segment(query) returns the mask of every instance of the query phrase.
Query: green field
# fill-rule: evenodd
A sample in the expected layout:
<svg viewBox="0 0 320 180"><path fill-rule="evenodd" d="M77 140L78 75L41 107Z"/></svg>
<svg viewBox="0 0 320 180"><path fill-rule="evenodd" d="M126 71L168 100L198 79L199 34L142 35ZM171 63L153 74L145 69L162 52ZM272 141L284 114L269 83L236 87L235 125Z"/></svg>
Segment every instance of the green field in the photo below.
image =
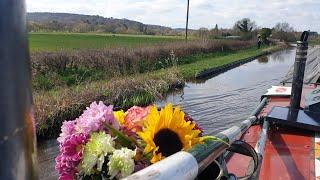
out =
<svg viewBox="0 0 320 180"><path fill-rule="evenodd" d="M55 51L63 49L94 49L116 47L128 47L141 46L153 44L171 42L178 41L182 41L184 37L174 36L159 36L137 35L126 35L114 34L116 35L108 34L95 34L83 33L85 34L77 33L29 33L29 47L32 52L37 51Z"/></svg>

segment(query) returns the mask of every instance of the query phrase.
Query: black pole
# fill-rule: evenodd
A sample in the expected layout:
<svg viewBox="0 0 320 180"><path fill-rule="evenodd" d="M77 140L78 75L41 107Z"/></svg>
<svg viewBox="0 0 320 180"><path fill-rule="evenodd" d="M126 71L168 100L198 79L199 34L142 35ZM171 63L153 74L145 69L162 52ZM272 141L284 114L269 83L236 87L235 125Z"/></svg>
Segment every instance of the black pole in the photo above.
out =
<svg viewBox="0 0 320 180"><path fill-rule="evenodd" d="M0 3L0 64L0 119L1 123L0 134L0 179L12 180L17 179L37 179L36 172L36 166L35 135L31 93L30 88L30 70L27 37L26 23L25 0L1 0Z"/></svg>
<svg viewBox="0 0 320 180"><path fill-rule="evenodd" d="M300 109L301 96L303 85L305 66L307 57L308 43L307 41L309 33L308 31L304 31L301 36L300 41L297 41L297 47L295 60L293 76L292 87L290 102L290 107L296 109Z"/></svg>
<svg viewBox="0 0 320 180"><path fill-rule="evenodd" d="M189 14L189 0L187 0L187 11L186 24L185 35L185 39L187 42L188 36L188 28Z"/></svg>

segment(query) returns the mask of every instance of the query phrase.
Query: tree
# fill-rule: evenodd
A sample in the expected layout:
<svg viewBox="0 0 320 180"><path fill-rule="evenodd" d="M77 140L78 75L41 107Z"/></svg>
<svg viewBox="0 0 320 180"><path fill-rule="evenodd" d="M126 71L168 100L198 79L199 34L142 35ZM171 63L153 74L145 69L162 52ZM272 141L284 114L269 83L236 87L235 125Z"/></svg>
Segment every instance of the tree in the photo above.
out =
<svg viewBox="0 0 320 180"><path fill-rule="evenodd" d="M294 29L290 25L290 24L286 22L281 22L283 23L277 23L273 29L272 36L274 38L280 39L280 40L288 42L291 41L295 41Z"/></svg>
<svg viewBox="0 0 320 180"><path fill-rule="evenodd" d="M256 23L248 18L244 18L236 22L233 29L235 33L234 34L240 35L242 39L249 40L247 39L252 39L254 36L254 31L256 28Z"/></svg>
<svg viewBox="0 0 320 180"><path fill-rule="evenodd" d="M261 36L262 41L266 44L267 44L270 42L267 40L268 36L269 38L272 32L272 29L268 28L262 28L259 32L259 33Z"/></svg>
<svg viewBox="0 0 320 180"><path fill-rule="evenodd" d="M220 35L221 37L221 33L219 29L217 24L216 23L215 28L211 29L209 33L209 37L210 39L214 39L219 38Z"/></svg>
<svg viewBox="0 0 320 180"><path fill-rule="evenodd" d="M289 24L290 23L284 22L280 23L277 23L274 28L275 31L282 32L294 32L293 26L292 28Z"/></svg>
<svg viewBox="0 0 320 180"><path fill-rule="evenodd" d="M214 30L217 32L219 31L218 26L216 23Z"/></svg>
<svg viewBox="0 0 320 180"><path fill-rule="evenodd" d="M254 21L252 21L248 18L244 18L240 20L235 23L235 27L241 31L241 32L245 33L252 32L256 27L256 25Z"/></svg>

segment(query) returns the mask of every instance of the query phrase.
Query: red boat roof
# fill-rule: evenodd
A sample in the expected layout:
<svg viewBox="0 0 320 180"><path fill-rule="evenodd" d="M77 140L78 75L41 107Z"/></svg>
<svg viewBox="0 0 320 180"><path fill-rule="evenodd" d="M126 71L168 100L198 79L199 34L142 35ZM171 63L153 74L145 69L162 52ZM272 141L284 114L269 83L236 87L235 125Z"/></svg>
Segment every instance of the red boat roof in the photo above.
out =
<svg viewBox="0 0 320 180"><path fill-rule="evenodd" d="M269 129L264 151L263 159L259 179L315 179L320 180L320 139L317 139L315 132L293 128L281 127L278 125L271 125ZM228 170L239 177L245 175L249 164L250 158L239 154L233 154L227 162ZM290 97L275 97L268 97L268 102L259 115L260 118L266 116L273 106L288 106L290 102ZM258 141L261 130L261 125L254 125L248 129L246 133L240 138L254 147ZM318 85L305 85L303 91L302 97L307 93L315 89ZM304 98L302 98L301 107L304 107Z"/></svg>

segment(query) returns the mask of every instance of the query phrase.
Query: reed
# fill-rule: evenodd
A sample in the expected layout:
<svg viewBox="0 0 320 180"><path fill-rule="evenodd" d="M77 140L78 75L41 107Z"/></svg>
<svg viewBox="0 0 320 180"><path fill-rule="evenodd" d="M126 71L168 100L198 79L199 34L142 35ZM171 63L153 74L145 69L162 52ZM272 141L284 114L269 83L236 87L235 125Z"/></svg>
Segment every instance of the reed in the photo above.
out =
<svg viewBox="0 0 320 180"><path fill-rule="evenodd" d="M60 131L61 124L65 120L71 120L79 116L84 109L86 107L93 101L103 101L107 104L114 104L116 109L125 109L134 105L150 105L155 99L164 98L167 93L175 87L181 87L185 84L176 68L169 68L171 69L161 71L124 77L120 78L114 78L108 81L104 80L94 82L79 86L59 88L58 90L42 91L36 91L34 94L34 99L36 123L37 134L39 138L52 138L57 136Z"/></svg>
<svg viewBox="0 0 320 180"><path fill-rule="evenodd" d="M57 86L68 86L77 85L86 82L90 82L102 79L109 79L113 77L125 76L140 73L149 72L170 67L174 64L178 65L192 63L193 59L188 57L198 54L202 54L233 51L250 47L254 43L251 41L227 40L213 40L209 41L191 41L188 43L183 43L179 42L133 48L124 47L120 47L112 49L86 50L63 51L63 50L55 52L36 52L31 54L32 73L34 78L33 85L35 89L42 89L46 90L51 89Z"/></svg>

